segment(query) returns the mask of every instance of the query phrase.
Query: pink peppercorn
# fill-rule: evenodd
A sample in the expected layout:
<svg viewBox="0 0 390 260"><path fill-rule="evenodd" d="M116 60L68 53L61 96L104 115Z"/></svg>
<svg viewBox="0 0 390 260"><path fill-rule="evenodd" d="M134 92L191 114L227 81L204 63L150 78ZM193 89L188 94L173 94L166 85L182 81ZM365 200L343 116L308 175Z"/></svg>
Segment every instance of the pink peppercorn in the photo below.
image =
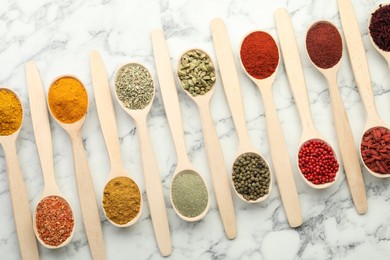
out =
<svg viewBox="0 0 390 260"><path fill-rule="evenodd" d="M307 180L317 185L332 182L335 180L336 174L339 168L339 165L331 147L323 141L316 139L311 139L302 145L298 155L299 162L298 165L302 173Z"/></svg>

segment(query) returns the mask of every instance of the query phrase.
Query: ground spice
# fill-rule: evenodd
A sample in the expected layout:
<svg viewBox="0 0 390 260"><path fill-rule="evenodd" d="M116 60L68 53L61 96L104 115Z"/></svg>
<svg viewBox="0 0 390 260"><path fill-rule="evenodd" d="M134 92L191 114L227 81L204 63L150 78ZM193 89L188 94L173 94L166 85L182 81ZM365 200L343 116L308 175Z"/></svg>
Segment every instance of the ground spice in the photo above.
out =
<svg viewBox="0 0 390 260"><path fill-rule="evenodd" d="M306 36L306 47L310 58L315 65L321 68L326 69L330 68L336 65L340 60L342 56L342 49L343 49L341 37L336 27L332 24L328 22L318 22L309 29Z"/></svg>
<svg viewBox="0 0 390 260"><path fill-rule="evenodd" d="M178 75L181 82L182 87L193 96L203 95L210 91L214 84L216 80L215 73L215 68L211 59L206 53L202 51L197 49L193 49L183 54L180 61L178 68Z"/></svg>
<svg viewBox="0 0 390 260"><path fill-rule="evenodd" d="M12 134L18 130L21 127L23 115L22 107L19 99L16 94L12 91L8 89L2 88L0 91L0 136L7 136Z"/></svg>
<svg viewBox="0 0 390 260"><path fill-rule="evenodd" d="M107 217L113 222L119 225L125 225L137 216L140 211L141 200L141 196L139 188L135 182L131 179L127 177L121 176L123 177L117 177L108 182L104 189L103 198L103 207Z"/></svg>
<svg viewBox="0 0 390 260"><path fill-rule="evenodd" d="M76 122L82 118L86 114L88 107L88 98L87 93L82 83L77 79L71 76L63 76L52 83L49 92L48 97L48 101L50 109L55 118L59 120L60 122L69 124Z"/></svg>
<svg viewBox="0 0 390 260"><path fill-rule="evenodd" d="M154 93L154 85L153 80L148 70L144 67L138 64L133 63L122 66L117 72L115 82L116 92L119 99L124 105L126 107L130 109L142 109L146 107L151 101L153 97Z"/></svg>
<svg viewBox="0 0 390 260"><path fill-rule="evenodd" d="M208 202L208 193L207 188L203 180L196 172L190 170L186 170L177 174L174 178L172 184L172 188L171 192L172 200L174 206L179 213L184 216L190 218L196 217L203 213L207 206Z"/></svg>
<svg viewBox="0 0 390 260"><path fill-rule="evenodd" d="M372 38L374 42L378 47L384 51L390 51L390 6L389 4L387 5L380 5L378 9L373 13L372 13L369 27L369 31Z"/></svg>
<svg viewBox="0 0 390 260"><path fill-rule="evenodd" d="M316 185L321 184L329 183L334 181L338 170L339 169L339 165L332 149L328 144L323 141L314 139L308 141L302 145L298 154L298 165L302 173L306 179Z"/></svg>
<svg viewBox="0 0 390 260"><path fill-rule="evenodd" d="M253 77L258 79L262 79L267 78L272 75L275 71L278 65L279 59L279 53L278 48L273 38L268 33L260 31L256 31L246 36L242 43L240 51L240 55L242 63L246 71Z"/></svg>
<svg viewBox="0 0 390 260"><path fill-rule="evenodd" d="M255 153L244 153L238 157L235 161L233 165L233 171L232 175L233 181L234 186L237 192L243 196L248 201L252 200L256 200L264 196L269 193L270 177L270 171L268 166L264 159L259 155Z"/></svg>
<svg viewBox="0 0 390 260"><path fill-rule="evenodd" d="M74 228L74 220L72 210L70 206L64 198L57 196L48 196L41 200L37 206L36 211L35 222L36 220L36 226L39 238L46 244L52 246L59 246L69 238Z"/></svg>
<svg viewBox="0 0 390 260"><path fill-rule="evenodd" d="M382 127L375 127L366 131L363 136L361 144L361 154L363 161L368 168L372 171L376 173L383 174L390 174L390 130L386 128Z"/></svg>

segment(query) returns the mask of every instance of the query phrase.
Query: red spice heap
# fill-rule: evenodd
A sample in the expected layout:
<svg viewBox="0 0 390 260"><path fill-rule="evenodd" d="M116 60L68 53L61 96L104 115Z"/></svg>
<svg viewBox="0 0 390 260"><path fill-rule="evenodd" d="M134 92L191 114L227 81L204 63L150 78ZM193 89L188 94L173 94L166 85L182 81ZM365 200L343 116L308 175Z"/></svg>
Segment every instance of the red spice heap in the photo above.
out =
<svg viewBox="0 0 390 260"><path fill-rule="evenodd" d="M299 163L299 167L301 171L306 179L314 184L323 184L335 181L336 174L339 168L339 165L336 159L331 147L323 141L314 139L312 139L303 144L300 150L298 155Z"/></svg>
<svg viewBox="0 0 390 260"><path fill-rule="evenodd" d="M273 74L276 69L278 65L279 59L279 54L277 46L273 38L268 33L257 31L248 35L244 40L241 46L240 54L242 63L248 73L253 77L258 79L262 79L267 78Z"/></svg>
<svg viewBox="0 0 390 260"><path fill-rule="evenodd" d="M41 240L46 244L52 246L58 246L62 244L71 234L74 227L74 223L73 214L69 204L62 198L58 196L48 196L40 201L38 205L36 211L36 223L37 231Z"/></svg>
<svg viewBox="0 0 390 260"><path fill-rule="evenodd" d="M390 5L380 5L379 9L374 12L371 17L369 29L370 34L375 44L381 49L385 51L390 51Z"/></svg>
<svg viewBox="0 0 390 260"><path fill-rule="evenodd" d="M337 28L333 25L327 22L318 22L308 30L306 37L306 47L310 58L315 65L321 68L325 69L330 68L334 66L338 63L342 56L342 40Z"/></svg>
<svg viewBox="0 0 390 260"><path fill-rule="evenodd" d="M376 173L383 174L390 174L390 130L386 128L382 127L375 127L366 131L363 136L361 144L361 155L364 162L367 167L372 171Z"/></svg>

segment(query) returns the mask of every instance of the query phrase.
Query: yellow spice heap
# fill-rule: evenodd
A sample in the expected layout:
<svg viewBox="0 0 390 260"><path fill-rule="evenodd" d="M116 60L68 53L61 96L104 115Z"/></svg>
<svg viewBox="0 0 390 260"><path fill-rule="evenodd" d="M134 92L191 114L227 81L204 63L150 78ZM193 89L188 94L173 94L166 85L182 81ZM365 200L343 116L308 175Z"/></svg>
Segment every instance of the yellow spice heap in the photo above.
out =
<svg viewBox="0 0 390 260"><path fill-rule="evenodd" d="M23 114L21 103L15 93L7 89L0 89L0 135L5 136L10 135L17 131L20 127L22 122Z"/></svg>
<svg viewBox="0 0 390 260"><path fill-rule="evenodd" d="M76 122L82 118L86 114L88 106L88 97L85 89L82 83L77 79L73 77L69 76L65 76L56 80L51 86L49 91L48 100L50 109L55 118L62 122L67 124Z"/></svg>

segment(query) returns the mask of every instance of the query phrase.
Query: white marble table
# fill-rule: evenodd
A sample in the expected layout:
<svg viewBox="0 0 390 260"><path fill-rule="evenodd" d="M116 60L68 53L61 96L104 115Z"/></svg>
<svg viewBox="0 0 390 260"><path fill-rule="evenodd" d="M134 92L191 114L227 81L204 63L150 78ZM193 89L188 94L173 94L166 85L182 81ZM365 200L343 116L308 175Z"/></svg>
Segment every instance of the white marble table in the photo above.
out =
<svg viewBox="0 0 390 260"><path fill-rule="evenodd" d="M18 152L32 211L38 201L43 184L32 128L24 70L24 62L33 59L38 63L46 90L54 78L62 74L75 74L85 83L91 101L83 133L84 142L93 176L94 183L99 201L109 170L108 158L96 111L89 70L89 52L94 49L100 50L111 78L115 71L121 64L132 61L144 63L152 72L157 82L151 45L150 33L153 28L164 28L172 59L172 64L176 64L179 55L188 48L200 47L208 51L216 62L208 23L215 17L222 17L227 26L237 63L238 48L241 38L249 31L257 28L269 31L275 36L274 11L279 7L286 7L291 15L301 53L314 120L321 133L337 148L335 130L332 121L329 93L324 78L312 67L304 49L304 36L309 25L317 19L330 19L340 30L340 23L336 1L305 1L301 0L279 1L178 1L114 1L108 0L90 1L0 0L0 85L9 87L18 92L25 107L25 119L18 143ZM280 66L274 86L275 99L295 173L295 179L302 207L303 225L295 230L289 227L279 198L278 189L274 188L269 199L262 204L246 205L234 195L238 226L238 237L232 241L226 240L213 193L209 214L199 223L185 223L175 215L169 200L170 180L177 161L158 87L157 93L149 119L149 128L163 182L164 192L168 210L173 248L171 259L300 259L390 259L390 180L378 180L364 171L368 200L368 213L360 216L355 211L343 172L336 184L322 192L308 187L298 175L295 161L301 128L295 104L282 66ZM90 259L89 248L83 228L76 187L69 139L64 131L51 119L56 177L62 191L74 207L77 221L74 238L67 247L54 251L39 247L41 259ZM114 228L105 218L99 205L108 259L161 259L156 245L145 197L145 208L139 223L127 229ZM380 1L353 0L362 33L371 72L377 106L384 121L390 125L390 76L386 63L372 47L367 36L367 21L371 11ZM253 143L270 160L262 99L257 89L238 66L246 111L247 123ZM184 94L180 93L187 151L193 163L211 185L198 111L194 103ZM4 154L0 153L0 259L20 259L7 182ZM351 123L357 148L366 116L352 74L345 49L338 80ZM115 104L122 152L126 168L144 189L137 131L131 118ZM211 107L228 168L232 164L237 146L237 138L219 77Z"/></svg>

